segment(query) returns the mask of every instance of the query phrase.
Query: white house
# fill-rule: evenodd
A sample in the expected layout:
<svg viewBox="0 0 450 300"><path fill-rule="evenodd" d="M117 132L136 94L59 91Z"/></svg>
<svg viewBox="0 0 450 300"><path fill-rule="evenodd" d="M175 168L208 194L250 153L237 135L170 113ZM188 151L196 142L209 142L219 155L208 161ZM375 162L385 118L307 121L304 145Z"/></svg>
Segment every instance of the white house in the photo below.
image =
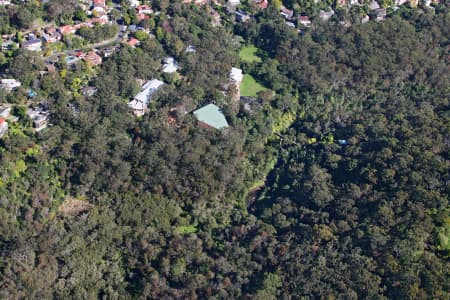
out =
<svg viewBox="0 0 450 300"><path fill-rule="evenodd" d="M240 4L240 0L229 0L228 3L230 5L234 6L238 6Z"/></svg>
<svg viewBox="0 0 450 300"><path fill-rule="evenodd" d="M143 85L141 91L135 96L133 100L128 103L129 108L131 109L136 116L143 116L148 109L148 105L151 100L151 96L164 84L164 82L156 79L152 79Z"/></svg>
<svg viewBox="0 0 450 300"><path fill-rule="evenodd" d="M285 19L291 19L293 17L294 11L286 8L287 7L282 7L280 13Z"/></svg>
<svg viewBox="0 0 450 300"><path fill-rule="evenodd" d="M18 81L14 79L0 79L0 89L4 89L8 91L11 91L16 88L21 86L21 83Z"/></svg>
<svg viewBox="0 0 450 300"><path fill-rule="evenodd" d="M167 73L172 73L176 72L178 68L178 64L177 63L173 57L168 57L164 59L162 68L162 72Z"/></svg>
<svg viewBox="0 0 450 300"><path fill-rule="evenodd" d="M377 1L373 0L369 5L369 9L371 10L375 10L380 8L380 6Z"/></svg>
<svg viewBox="0 0 450 300"><path fill-rule="evenodd" d="M28 40L23 42L22 44L22 48L24 48L30 51L41 51L42 49L42 39L32 38Z"/></svg>
<svg viewBox="0 0 450 300"><path fill-rule="evenodd" d="M243 78L243 74L241 69L233 67L232 68L229 77L230 80L234 82L238 85L242 82Z"/></svg>
<svg viewBox="0 0 450 300"><path fill-rule="evenodd" d="M328 11L320 11L319 16L322 21L327 21L334 15L334 11L332 10Z"/></svg>
<svg viewBox="0 0 450 300"><path fill-rule="evenodd" d="M298 16L298 20L299 24L304 25L302 26L308 27L312 24L311 23L309 16Z"/></svg>
<svg viewBox="0 0 450 300"><path fill-rule="evenodd" d="M0 0L0 5L7 5L11 4L11 1L7 0Z"/></svg>
<svg viewBox="0 0 450 300"><path fill-rule="evenodd" d="M195 53L196 51L196 47L192 45L188 45L185 51L187 53Z"/></svg>
<svg viewBox="0 0 450 300"><path fill-rule="evenodd" d="M0 118L4 118L5 119L9 117L11 112L11 107L6 107L0 106Z"/></svg>
<svg viewBox="0 0 450 300"><path fill-rule="evenodd" d="M32 121L33 122L33 126L37 132L47 127L49 123L49 112L46 106L40 103L38 107L33 109L33 108L28 109L26 113Z"/></svg>
<svg viewBox="0 0 450 300"><path fill-rule="evenodd" d="M235 12L235 16L237 21L239 22L243 22L244 23L248 21L249 19L250 21L250 16L248 15L246 11L242 10L239 10Z"/></svg>
<svg viewBox="0 0 450 300"><path fill-rule="evenodd" d="M130 6L131 7L136 7L140 5L140 1L136 0L129 0Z"/></svg>

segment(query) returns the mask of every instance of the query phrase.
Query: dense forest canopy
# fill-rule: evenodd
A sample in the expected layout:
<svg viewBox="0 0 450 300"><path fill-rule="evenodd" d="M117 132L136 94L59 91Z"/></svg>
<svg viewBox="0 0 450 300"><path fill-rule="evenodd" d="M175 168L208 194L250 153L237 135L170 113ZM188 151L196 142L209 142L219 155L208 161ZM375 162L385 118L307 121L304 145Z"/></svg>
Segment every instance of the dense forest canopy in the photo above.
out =
<svg viewBox="0 0 450 300"><path fill-rule="evenodd" d="M160 14L141 24L134 10L123 0L124 21L144 27L151 33L142 37L137 48L124 44L96 67L82 62L73 67L58 61L55 72L45 71L48 57L21 48L0 52L1 78L17 78L23 85L9 93L0 89L0 105L13 105L12 114L19 118L0 141L0 298L9 299L245 299L335 299L449 299L450 170L450 15L446 2L433 9L400 8L383 21L343 26L340 19L353 12L338 13L328 22L316 22L309 28L299 31L288 26L272 4L265 10L257 10L248 22L238 23L219 7L222 26L213 26L210 7L165 0L149 2ZM75 1L52 0L41 6L33 2L10 7L0 7L0 32L19 36L18 29L31 27L36 19L63 24L86 18ZM138 118L131 114L126 103L140 91L143 82L158 77L166 83L154 94L146 115ZM238 67L263 87L256 97L234 97L236 86L223 91L231 67ZM221 108L230 126L222 131L199 125L191 111L213 102ZM52 126L35 133L26 110L44 102L50 112ZM288 1L283 4L314 14L329 3L313 7L309 1ZM167 56L174 57L181 68L175 73L161 72L161 61ZM105 39L93 28L85 28L79 34L93 43ZM250 46L256 49L253 59L244 59L239 51ZM84 87L96 87L95 94L85 95ZM106 37L116 34L113 29L104 27ZM29 97L30 88L38 95ZM185 51L195 45L195 51Z"/></svg>

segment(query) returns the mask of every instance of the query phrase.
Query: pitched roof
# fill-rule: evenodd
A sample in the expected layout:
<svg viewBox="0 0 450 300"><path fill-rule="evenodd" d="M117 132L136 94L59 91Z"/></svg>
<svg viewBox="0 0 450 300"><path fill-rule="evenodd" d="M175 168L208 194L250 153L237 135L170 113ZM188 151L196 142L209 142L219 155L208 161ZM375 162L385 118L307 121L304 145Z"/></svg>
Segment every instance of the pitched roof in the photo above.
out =
<svg viewBox="0 0 450 300"><path fill-rule="evenodd" d="M24 47L26 47L37 44L41 44L42 42L42 40L36 38L34 39L28 40L23 42L22 45Z"/></svg>
<svg viewBox="0 0 450 300"><path fill-rule="evenodd" d="M221 111L220 108L213 104L209 104L197 110L193 113L197 120L203 123L216 129L223 129L228 127L229 126L225 117Z"/></svg>
<svg viewBox="0 0 450 300"><path fill-rule="evenodd" d="M58 29L61 34L73 33L77 30L76 29L74 26L70 25L63 25L65 26L60 26Z"/></svg>
<svg viewBox="0 0 450 300"><path fill-rule="evenodd" d="M134 47L141 42L139 40L135 38L131 38L127 43L129 46Z"/></svg>
<svg viewBox="0 0 450 300"><path fill-rule="evenodd" d="M144 84L141 91L133 99L143 103L147 105L149 101L149 97L156 92L157 89L161 87L164 83L165 82L155 79L153 79Z"/></svg>
<svg viewBox="0 0 450 300"><path fill-rule="evenodd" d="M310 22L309 16L298 16L298 20L302 22Z"/></svg>
<svg viewBox="0 0 450 300"><path fill-rule="evenodd" d="M136 95L133 100L128 103L128 107L135 111L142 111L141 115L148 109L148 105L151 99L150 98L164 83L164 82L156 79L152 79L143 85L141 92Z"/></svg>
<svg viewBox="0 0 450 300"><path fill-rule="evenodd" d="M232 67L229 77L231 80L236 82L239 83L243 80L243 77L242 70L238 68Z"/></svg>
<svg viewBox="0 0 450 300"><path fill-rule="evenodd" d="M173 57L168 57L164 59L163 63L162 71L166 73L172 73L176 72L178 68L178 64L177 63Z"/></svg>
<svg viewBox="0 0 450 300"><path fill-rule="evenodd" d="M84 60L89 62L90 63L94 65L98 65L102 63L102 58L98 54L93 51L91 51L85 55Z"/></svg>

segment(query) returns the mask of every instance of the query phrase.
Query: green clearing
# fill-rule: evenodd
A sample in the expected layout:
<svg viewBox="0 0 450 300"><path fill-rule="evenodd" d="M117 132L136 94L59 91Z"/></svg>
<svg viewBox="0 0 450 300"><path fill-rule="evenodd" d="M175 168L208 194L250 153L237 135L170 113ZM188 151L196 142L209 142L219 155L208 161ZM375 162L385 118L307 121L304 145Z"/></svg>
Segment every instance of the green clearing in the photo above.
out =
<svg viewBox="0 0 450 300"><path fill-rule="evenodd" d="M450 217L448 217L442 227L438 228L437 242L438 244L438 250L445 251L450 251Z"/></svg>
<svg viewBox="0 0 450 300"><path fill-rule="evenodd" d="M249 46L242 48L239 54L239 56L242 61L251 63L254 62L261 62L261 56L260 58L257 54L258 48L251 45L252 46Z"/></svg>
<svg viewBox="0 0 450 300"><path fill-rule="evenodd" d="M251 75L247 74L245 74L241 83L240 88L241 96L256 97L258 92L266 90L266 88L256 81Z"/></svg>
<svg viewBox="0 0 450 300"><path fill-rule="evenodd" d="M196 233L198 229L194 226L180 226L176 228L176 230L178 233L185 234Z"/></svg>

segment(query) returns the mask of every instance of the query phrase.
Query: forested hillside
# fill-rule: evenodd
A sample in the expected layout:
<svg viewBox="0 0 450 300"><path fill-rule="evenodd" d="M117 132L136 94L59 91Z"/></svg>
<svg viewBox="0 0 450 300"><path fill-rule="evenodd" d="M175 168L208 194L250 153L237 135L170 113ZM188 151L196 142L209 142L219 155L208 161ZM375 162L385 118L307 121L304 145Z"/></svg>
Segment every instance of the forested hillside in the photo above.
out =
<svg viewBox="0 0 450 300"><path fill-rule="evenodd" d="M47 58L21 48L0 53L1 77L15 77L23 86L9 93L0 89L0 104L11 104L17 120L0 142L0 299L409 299L449 299L450 215L449 201L450 187L450 13L445 2L435 9L400 9L381 22L356 23L343 27L338 18L318 23L303 31L293 30L273 7L259 11L246 23L233 23L224 17L221 26L213 26L208 7L156 1L162 14L151 21L154 35L145 37L137 48L125 44L96 67L81 63L70 69L64 61L56 63L56 72L42 72ZM248 106L222 89L231 68L236 66L263 86ZM126 103L138 93L142 82L160 77L166 84L153 95L148 112L142 117L134 117ZM221 107L230 126L222 131L199 125L191 111L212 102ZM41 101L50 109L51 126L35 133L25 110ZM160 63L168 55L176 58L182 68L174 74L161 73ZM50 21L71 18L75 11L58 12L39 6L40 15L55 14ZM257 49L254 59L246 59L238 54L246 45ZM1 25L11 31L18 12L9 10L10 24ZM85 95L82 91L85 86L97 87L94 95ZM38 92L36 98L30 99L28 87ZM195 52L184 51L188 45L195 45Z"/></svg>

